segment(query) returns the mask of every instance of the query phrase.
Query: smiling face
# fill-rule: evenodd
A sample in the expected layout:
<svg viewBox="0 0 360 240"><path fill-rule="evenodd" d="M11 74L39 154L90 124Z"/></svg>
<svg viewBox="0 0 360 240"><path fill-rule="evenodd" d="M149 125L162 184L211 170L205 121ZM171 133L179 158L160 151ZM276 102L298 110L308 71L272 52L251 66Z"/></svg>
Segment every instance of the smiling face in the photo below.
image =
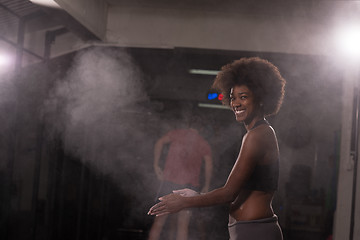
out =
<svg viewBox="0 0 360 240"><path fill-rule="evenodd" d="M258 104L252 91L245 85L241 85L239 86L235 86L231 89L230 96L230 105L232 109L235 114L236 120L239 122L243 122L247 125L255 121L252 120L256 121L260 118L264 118L263 117L260 110L259 104Z"/></svg>

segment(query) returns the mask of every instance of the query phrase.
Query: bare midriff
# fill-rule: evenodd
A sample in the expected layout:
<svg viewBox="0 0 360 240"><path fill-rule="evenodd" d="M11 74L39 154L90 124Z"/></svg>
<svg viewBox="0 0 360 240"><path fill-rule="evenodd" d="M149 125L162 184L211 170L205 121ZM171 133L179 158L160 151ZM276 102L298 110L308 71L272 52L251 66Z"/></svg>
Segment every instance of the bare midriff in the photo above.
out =
<svg viewBox="0 0 360 240"><path fill-rule="evenodd" d="M272 217L274 214L273 210L271 206L272 201L274 192L267 192L257 191L243 190L238 196L235 201L230 204L230 210L229 215L236 221L246 221L267 218Z"/></svg>

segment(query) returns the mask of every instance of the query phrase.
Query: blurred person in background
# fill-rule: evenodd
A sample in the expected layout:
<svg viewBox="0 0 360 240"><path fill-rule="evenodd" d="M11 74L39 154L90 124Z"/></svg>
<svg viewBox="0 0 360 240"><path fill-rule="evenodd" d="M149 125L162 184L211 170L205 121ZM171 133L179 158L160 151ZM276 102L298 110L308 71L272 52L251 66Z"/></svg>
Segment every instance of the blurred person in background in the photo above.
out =
<svg viewBox="0 0 360 240"><path fill-rule="evenodd" d="M176 129L171 130L155 142L154 153L154 169L157 177L161 183L156 199L161 196L171 193L174 190L185 188L193 189L195 191L208 192L212 173L212 159L211 148L209 144L200 134L198 130L201 126L200 119L196 116L192 116L188 128ZM190 218L193 212L189 210L185 210L177 212L176 231L176 240L184 240L188 239ZM168 217L166 214L162 216L156 216L149 233L149 240L156 240L160 238L164 226ZM163 169L160 165L160 159L166 145L168 149ZM200 188L200 177L203 163L205 163L204 185Z"/></svg>

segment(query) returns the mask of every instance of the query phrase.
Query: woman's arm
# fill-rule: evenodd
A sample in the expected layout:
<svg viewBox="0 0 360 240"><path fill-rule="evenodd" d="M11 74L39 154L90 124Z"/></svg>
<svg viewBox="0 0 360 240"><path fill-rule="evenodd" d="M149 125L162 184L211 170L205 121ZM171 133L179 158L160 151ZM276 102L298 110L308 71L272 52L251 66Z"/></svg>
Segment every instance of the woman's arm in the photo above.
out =
<svg viewBox="0 0 360 240"><path fill-rule="evenodd" d="M228 178L224 186L207 193L191 197L184 197L177 194L170 194L158 199L162 202L155 205L150 209L148 214L155 215L162 215L170 213L174 213L186 208L201 207L211 206L225 203L229 203L235 200L247 179L250 177L256 164L264 155L262 136L261 131L253 131L244 136L243 142L238 157Z"/></svg>

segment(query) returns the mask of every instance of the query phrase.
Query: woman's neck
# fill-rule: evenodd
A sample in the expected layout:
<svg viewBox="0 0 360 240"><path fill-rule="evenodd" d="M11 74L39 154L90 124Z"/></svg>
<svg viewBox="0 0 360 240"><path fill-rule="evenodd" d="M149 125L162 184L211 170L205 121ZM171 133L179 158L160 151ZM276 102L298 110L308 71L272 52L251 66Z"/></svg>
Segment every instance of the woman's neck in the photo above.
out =
<svg viewBox="0 0 360 240"><path fill-rule="evenodd" d="M256 125L259 121L263 121L264 120L264 116L256 116L258 117L254 117L248 124L245 122L244 123L246 130L249 131L255 127L256 127Z"/></svg>

